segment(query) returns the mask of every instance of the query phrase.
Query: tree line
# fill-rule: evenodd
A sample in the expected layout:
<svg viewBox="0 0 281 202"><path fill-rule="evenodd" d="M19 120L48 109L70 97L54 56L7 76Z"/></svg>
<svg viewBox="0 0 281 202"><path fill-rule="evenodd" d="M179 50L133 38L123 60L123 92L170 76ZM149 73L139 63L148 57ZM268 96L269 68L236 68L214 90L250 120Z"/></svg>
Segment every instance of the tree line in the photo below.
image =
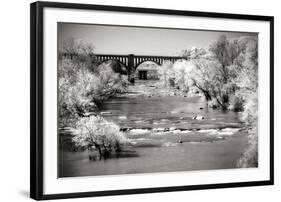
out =
<svg viewBox="0 0 281 202"><path fill-rule="evenodd" d="M238 162L238 167L247 167L252 166L256 167L258 163L258 146L257 142L258 138L257 131L258 107L258 40L257 36L247 36L236 39L228 39L225 35L221 35L215 42L210 45L209 49L198 48L194 48L183 50L180 55L187 59L173 63L166 61L160 68L160 80L164 87L175 87L184 92L188 92L192 93L194 89L199 90L206 100L209 107L216 108L223 110L231 110L241 112L241 120L246 124L249 135L249 147L244 153L242 158Z"/></svg>

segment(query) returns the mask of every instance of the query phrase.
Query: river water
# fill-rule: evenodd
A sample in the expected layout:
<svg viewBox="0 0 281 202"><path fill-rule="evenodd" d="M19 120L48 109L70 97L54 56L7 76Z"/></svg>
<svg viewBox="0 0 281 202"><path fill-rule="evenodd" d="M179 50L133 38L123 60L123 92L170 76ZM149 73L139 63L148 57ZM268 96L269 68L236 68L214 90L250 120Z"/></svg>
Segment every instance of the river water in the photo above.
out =
<svg viewBox="0 0 281 202"><path fill-rule="evenodd" d="M247 134L241 129L243 126L239 119L239 114L234 112L226 111L214 110L207 108L204 100L200 96L191 98L180 96L169 96L163 97L153 96L151 97L143 96L131 97L115 98L104 103L101 108L101 114L104 118L117 124L120 126L132 143L130 146L125 147L123 152L119 155L105 160L95 161L89 160L87 151L83 152L75 152L59 151L59 177L89 176L102 175L134 174L141 173L164 172L216 169L227 169L236 167L236 163L247 145ZM193 118L195 117L202 117L198 120Z"/></svg>

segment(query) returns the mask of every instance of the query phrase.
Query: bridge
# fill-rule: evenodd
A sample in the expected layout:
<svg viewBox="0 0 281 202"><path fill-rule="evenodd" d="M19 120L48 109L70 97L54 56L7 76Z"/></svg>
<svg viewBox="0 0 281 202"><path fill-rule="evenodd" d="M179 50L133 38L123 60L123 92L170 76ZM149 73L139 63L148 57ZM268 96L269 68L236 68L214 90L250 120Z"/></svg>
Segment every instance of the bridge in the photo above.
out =
<svg viewBox="0 0 281 202"><path fill-rule="evenodd" d="M133 74L136 70L139 65L145 62L153 62L159 65L162 65L164 61L169 61L174 62L178 60L184 59L186 59L182 57L170 56L155 56L135 55L131 54L127 55L115 55L99 54L95 54L95 62L102 63L108 61L113 60L125 66L127 70L127 72L129 76Z"/></svg>

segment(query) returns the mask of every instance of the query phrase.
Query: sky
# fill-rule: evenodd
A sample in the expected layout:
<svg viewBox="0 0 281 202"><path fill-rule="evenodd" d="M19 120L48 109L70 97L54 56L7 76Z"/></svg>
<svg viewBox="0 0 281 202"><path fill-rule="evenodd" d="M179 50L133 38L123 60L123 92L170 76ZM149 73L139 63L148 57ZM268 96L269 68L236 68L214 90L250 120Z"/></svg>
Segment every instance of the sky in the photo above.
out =
<svg viewBox="0 0 281 202"><path fill-rule="evenodd" d="M240 38L238 37L253 35L253 33L206 31L175 29L151 28L104 25L74 24L75 23L58 23L58 46L60 48L64 41L70 38L76 38L88 43L92 43L95 48L94 52L97 54L132 54L139 55L172 56L177 56L180 51L194 47L208 49L211 44L218 39L219 36L223 34L229 39Z"/></svg>

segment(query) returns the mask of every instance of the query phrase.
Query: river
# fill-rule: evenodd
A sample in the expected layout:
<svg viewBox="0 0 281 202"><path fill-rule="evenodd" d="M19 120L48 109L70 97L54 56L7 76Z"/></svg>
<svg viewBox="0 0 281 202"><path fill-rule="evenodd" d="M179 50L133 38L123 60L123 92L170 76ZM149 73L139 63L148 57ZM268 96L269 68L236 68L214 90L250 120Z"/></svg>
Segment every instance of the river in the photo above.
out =
<svg viewBox="0 0 281 202"><path fill-rule="evenodd" d="M101 113L104 118L119 125L131 141L131 145L126 147L122 153L117 156L105 160L95 161L88 160L89 151L79 152L75 152L59 151L59 177L89 176L104 175L133 174L159 172L188 171L192 170L223 169L235 168L237 161L247 146L247 133L242 131L243 125L239 120L239 114L234 112L228 111L215 110L207 108L205 102L201 97L167 96L163 97L153 96L138 96L134 97L127 97L115 98L104 102L101 108Z"/></svg>

